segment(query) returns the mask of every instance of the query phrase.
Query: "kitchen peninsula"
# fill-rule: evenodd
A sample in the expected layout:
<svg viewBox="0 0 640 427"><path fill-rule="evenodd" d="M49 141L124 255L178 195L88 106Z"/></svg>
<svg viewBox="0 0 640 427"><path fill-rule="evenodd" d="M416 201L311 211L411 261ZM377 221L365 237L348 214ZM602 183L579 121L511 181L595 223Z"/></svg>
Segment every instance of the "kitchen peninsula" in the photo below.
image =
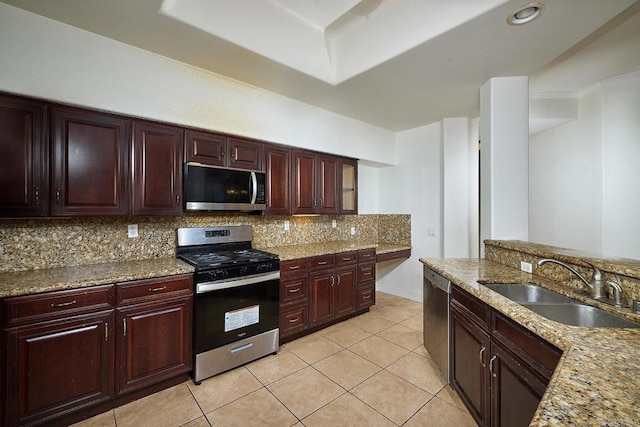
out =
<svg viewBox="0 0 640 427"><path fill-rule="evenodd" d="M637 299L640 264L621 260L601 258L594 260L593 255L522 242L486 241L487 259L421 259L422 263L442 275L463 290L563 351L561 358L531 422L531 426L563 425L634 425L640 417L640 392L632 379L640 377L640 367L637 356L640 352L640 329L592 328L569 326L549 320L494 292L481 284L486 283L533 283L557 291L571 294L573 289L559 284L557 280L564 280L525 273L516 268L521 260L533 263L540 258L552 257L580 265L580 259L590 257L610 280L614 277L625 285L626 296ZM640 322L640 315L632 313L629 308L615 310L616 314L636 322ZM609 310L604 304L590 301L590 304Z"/></svg>

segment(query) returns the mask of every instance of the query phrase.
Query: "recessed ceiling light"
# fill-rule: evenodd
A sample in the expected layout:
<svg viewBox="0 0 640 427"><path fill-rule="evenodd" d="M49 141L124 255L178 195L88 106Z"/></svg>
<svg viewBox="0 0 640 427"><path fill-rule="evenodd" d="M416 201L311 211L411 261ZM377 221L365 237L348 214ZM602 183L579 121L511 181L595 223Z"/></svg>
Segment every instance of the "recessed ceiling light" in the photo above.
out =
<svg viewBox="0 0 640 427"><path fill-rule="evenodd" d="M544 5L540 3L529 3L519 8L509 15L507 19L508 24L513 25L521 25L532 21L541 15L544 10Z"/></svg>

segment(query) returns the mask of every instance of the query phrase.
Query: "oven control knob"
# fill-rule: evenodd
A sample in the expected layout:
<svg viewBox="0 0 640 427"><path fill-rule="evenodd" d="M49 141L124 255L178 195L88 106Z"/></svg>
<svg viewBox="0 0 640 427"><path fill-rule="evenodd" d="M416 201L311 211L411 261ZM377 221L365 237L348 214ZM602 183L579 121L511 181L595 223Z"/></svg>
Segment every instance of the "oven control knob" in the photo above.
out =
<svg viewBox="0 0 640 427"><path fill-rule="evenodd" d="M240 272L242 274L246 274L248 269L246 268L248 267L245 266L241 267Z"/></svg>

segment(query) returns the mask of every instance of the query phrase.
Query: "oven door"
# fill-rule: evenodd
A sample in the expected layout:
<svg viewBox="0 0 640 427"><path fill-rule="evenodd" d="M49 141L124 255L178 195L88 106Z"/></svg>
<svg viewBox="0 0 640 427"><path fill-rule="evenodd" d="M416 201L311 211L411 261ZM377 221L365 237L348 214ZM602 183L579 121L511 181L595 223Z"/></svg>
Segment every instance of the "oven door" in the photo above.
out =
<svg viewBox="0 0 640 427"><path fill-rule="evenodd" d="M252 336L278 328L279 290L279 271L258 275L227 280L196 284L194 330L194 349L197 354Z"/></svg>

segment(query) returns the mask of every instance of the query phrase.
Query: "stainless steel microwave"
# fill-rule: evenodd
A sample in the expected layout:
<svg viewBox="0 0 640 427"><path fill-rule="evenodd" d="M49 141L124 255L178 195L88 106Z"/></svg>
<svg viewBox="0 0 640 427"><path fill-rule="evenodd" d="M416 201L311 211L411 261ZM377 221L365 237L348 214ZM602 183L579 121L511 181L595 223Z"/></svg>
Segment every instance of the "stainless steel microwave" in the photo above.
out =
<svg viewBox="0 0 640 427"><path fill-rule="evenodd" d="M184 190L185 210L190 211L204 210L213 211L262 211L266 209L265 183L266 177L264 172L233 169L209 166L196 163L185 163L184 174Z"/></svg>

